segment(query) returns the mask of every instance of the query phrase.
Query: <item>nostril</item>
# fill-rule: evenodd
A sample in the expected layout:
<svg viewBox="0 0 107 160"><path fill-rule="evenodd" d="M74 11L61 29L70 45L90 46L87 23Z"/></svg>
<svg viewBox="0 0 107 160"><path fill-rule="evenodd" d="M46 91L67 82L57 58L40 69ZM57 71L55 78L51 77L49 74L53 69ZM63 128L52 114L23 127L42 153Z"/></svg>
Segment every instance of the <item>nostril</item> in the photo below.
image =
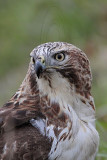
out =
<svg viewBox="0 0 107 160"><path fill-rule="evenodd" d="M45 64L45 60L44 56L39 56L38 60L43 64Z"/></svg>

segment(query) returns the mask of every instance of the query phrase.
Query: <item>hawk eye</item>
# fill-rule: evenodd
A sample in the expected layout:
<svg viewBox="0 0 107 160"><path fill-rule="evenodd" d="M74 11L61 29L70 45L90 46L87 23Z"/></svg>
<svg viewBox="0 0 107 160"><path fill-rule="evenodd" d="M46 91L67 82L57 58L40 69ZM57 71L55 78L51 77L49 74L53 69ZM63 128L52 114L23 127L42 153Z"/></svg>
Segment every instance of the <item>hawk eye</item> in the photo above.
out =
<svg viewBox="0 0 107 160"><path fill-rule="evenodd" d="M31 59L33 64L35 64L35 60L33 56Z"/></svg>
<svg viewBox="0 0 107 160"><path fill-rule="evenodd" d="M65 55L62 53L57 53L57 55L56 53L54 58L58 61L63 61L65 59Z"/></svg>

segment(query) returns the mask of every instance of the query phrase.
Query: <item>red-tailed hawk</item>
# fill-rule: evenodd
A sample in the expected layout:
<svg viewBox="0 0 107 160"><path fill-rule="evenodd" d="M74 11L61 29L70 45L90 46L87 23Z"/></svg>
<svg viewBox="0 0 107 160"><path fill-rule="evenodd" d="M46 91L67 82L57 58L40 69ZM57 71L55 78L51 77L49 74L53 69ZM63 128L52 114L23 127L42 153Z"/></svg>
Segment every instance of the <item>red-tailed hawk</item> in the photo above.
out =
<svg viewBox="0 0 107 160"><path fill-rule="evenodd" d="M92 97L90 92L91 88L91 82L92 80L90 68L89 61L86 55L80 49L76 47L71 44L60 42L56 42L52 43L46 43L39 46L34 49L30 54L31 60L27 74L19 89L15 94L0 110L0 132L1 130L0 139L0 160L94 160L96 153L98 149L99 137L97 132L95 128L95 109L93 97Z"/></svg>

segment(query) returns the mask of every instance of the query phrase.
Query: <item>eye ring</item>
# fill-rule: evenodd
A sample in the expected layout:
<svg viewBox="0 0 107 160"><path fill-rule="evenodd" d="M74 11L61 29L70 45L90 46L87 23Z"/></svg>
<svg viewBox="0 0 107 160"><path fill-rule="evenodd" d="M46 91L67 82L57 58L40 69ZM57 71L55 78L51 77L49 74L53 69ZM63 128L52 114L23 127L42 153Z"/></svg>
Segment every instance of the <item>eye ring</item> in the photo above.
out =
<svg viewBox="0 0 107 160"><path fill-rule="evenodd" d="M54 59L56 59L58 61L63 61L65 59L65 55L62 53L57 53L56 55L55 53Z"/></svg>

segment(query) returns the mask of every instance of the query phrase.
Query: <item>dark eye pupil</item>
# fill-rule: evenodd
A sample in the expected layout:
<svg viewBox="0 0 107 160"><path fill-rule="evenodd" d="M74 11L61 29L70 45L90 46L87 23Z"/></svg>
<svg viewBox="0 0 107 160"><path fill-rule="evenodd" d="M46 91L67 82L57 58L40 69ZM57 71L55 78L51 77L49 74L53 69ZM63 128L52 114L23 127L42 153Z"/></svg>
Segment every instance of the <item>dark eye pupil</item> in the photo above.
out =
<svg viewBox="0 0 107 160"><path fill-rule="evenodd" d="M58 54L60 55L57 55L57 58L60 59L62 58L62 55Z"/></svg>

